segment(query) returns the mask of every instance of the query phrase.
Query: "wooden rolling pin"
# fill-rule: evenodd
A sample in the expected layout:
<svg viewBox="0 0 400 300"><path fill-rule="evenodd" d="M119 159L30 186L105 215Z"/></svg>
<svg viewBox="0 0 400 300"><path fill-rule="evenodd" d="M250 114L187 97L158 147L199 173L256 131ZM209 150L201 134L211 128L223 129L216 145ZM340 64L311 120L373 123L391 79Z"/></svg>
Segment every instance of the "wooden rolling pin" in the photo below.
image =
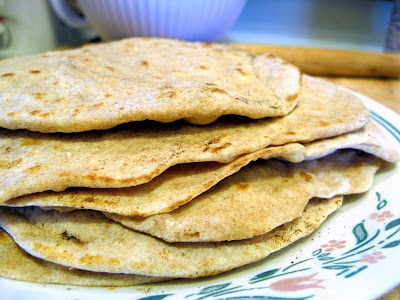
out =
<svg viewBox="0 0 400 300"><path fill-rule="evenodd" d="M250 52L256 54L271 52L296 65L305 73L316 75L360 76L377 77L400 77L400 54L367 52L359 51L309 48L286 47L261 45L238 45L237 46Z"/></svg>

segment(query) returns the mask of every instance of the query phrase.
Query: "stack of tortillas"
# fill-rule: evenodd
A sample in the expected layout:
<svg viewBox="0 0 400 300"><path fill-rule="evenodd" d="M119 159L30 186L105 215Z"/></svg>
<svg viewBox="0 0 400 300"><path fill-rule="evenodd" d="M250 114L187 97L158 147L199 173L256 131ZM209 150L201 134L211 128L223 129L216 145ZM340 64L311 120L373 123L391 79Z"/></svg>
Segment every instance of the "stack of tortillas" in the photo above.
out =
<svg viewBox="0 0 400 300"><path fill-rule="evenodd" d="M95 286L120 286L183 278L193 278L217 274L257 261L311 233L341 204L343 195L364 192L370 188L381 159L391 162L400 160L400 154L370 120L368 111L356 95L332 83L301 74L297 68L272 55L255 56L227 45L194 43L163 39L134 38L115 42L87 46L77 49L9 59L0 62L0 135L1 150L0 171L0 245L0 275L10 278L37 282Z"/></svg>

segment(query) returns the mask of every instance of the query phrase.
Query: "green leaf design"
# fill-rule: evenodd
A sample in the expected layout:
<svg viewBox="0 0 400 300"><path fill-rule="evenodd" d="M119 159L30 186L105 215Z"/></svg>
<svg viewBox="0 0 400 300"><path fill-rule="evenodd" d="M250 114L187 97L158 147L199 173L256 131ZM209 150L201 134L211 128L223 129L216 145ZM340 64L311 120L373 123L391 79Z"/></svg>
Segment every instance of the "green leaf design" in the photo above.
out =
<svg viewBox="0 0 400 300"><path fill-rule="evenodd" d="M396 240L396 241L391 242L382 247L383 248L392 248L400 245L400 240Z"/></svg>
<svg viewBox="0 0 400 300"><path fill-rule="evenodd" d="M386 225L385 229L386 231L391 229L395 227L400 225L400 218L397 219L392 221Z"/></svg>
<svg viewBox="0 0 400 300"><path fill-rule="evenodd" d="M198 294L199 295L207 294L219 291L227 287L232 283L230 281L229 283L221 284L207 287L202 289Z"/></svg>
<svg viewBox="0 0 400 300"><path fill-rule="evenodd" d="M334 257L326 256L328 257L324 257L318 259L321 261L328 261L334 259Z"/></svg>
<svg viewBox="0 0 400 300"><path fill-rule="evenodd" d="M317 256L319 257L317 258L320 258L325 257L330 255L330 253L325 253Z"/></svg>
<svg viewBox="0 0 400 300"><path fill-rule="evenodd" d="M266 271L257 275L252 278L251 278L249 282L252 283L257 282L261 280L267 279L269 277L273 275L281 269L279 267L278 269L274 269Z"/></svg>
<svg viewBox="0 0 400 300"><path fill-rule="evenodd" d="M353 228L353 233L356 238L357 242L357 245L361 243L367 239L368 235L367 231L365 230L364 223L362 222L358 224Z"/></svg>
<svg viewBox="0 0 400 300"><path fill-rule="evenodd" d="M322 251L322 249L316 249L318 250L313 251L312 255L314 256L319 255Z"/></svg>
<svg viewBox="0 0 400 300"><path fill-rule="evenodd" d="M352 267L351 265L333 265L331 266L326 266L322 267L325 269L334 270L339 270L346 269Z"/></svg>
<svg viewBox="0 0 400 300"><path fill-rule="evenodd" d="M173 295L171 294L160 294L162 295L158 295L150 296L138 299L139 300L161 300L167 297Z"/></svg>

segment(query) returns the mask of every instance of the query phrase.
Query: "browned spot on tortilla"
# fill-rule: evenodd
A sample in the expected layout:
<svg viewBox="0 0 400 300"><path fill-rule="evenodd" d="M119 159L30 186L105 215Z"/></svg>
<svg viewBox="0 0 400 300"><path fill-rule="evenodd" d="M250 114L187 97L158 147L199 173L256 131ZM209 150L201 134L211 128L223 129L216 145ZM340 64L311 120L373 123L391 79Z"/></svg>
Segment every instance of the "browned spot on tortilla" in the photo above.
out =
<svg viewBox="0 0 400 300"><path fill-rule="evenodd" d="M219 137L211 139L211 140L207 142L207 145L215 144L219 142L221 140L222 136L219 136Z"/></svg>
<svg viewBox="0 0 400 300"><path fill-rule="evenodd" d="M288 135L295 135L296 133L292 131L290 131L285 133Z"/></svg>
<svg viewBox="0 0 400 300"><path fill-rule="evenodd" d="M56 103L59 103L63 101L64 100L66 99L62 97L63 98L59 98L53 101Z"/></svg>
<svg viewBox="0 0 400 300"><path fill-rule="evenodd" d="M31 110L30 115L36 116L34 115L39 115L43 112L39 110L33 110L35 111L32 111Z"/></svg>
<svg viewBox="0 0 400 300"><path fill-rule="evenodd" d="M27 173L34 174L38 172L41 168L41 165L37 165L35 166L30 168L26 170Z"/></svg>
<svg viewBox="0 0 400 300"><path fill-rule="evenodd" d="M216 84L214 83L205 83L206 85L211 86L216 86Z"/></svg>
<svg viewBox="0 0 400 300"><path fill-rule="evenodd" d="M133 46L133 43L128 41L128 42L125 43L125 45L129 47Z"/></svg>
<svg viewBox="0 0 400 300"><path fill-rule="evenodd" d="M59 81L56 81L51 84L53 85L58 85L59 83Z"/></svg>
<svg viewBox="0 0 400 300"><path fill-rule="evenodd" d="M82 200L85 202L90 203L94 203L96 201L95 198L91 197L86 197Z"/></svg>
<svg viewBox="0 0 400 300"><path fill-rule="evenodd" d="M239 182L234 184L235 188L239 190L244 191L248 190L250 186L250 184L246 182Z"/></svg>
<svg viewBox="0 0 400 300"><path fill-rule="evenodd" d="M110 66L106 66L105 68L113 72L117 71L116 70L116 69Z"/></svg>
<svg viewBox="0 0 400 300"><path fill-rule="evenodd" d="M298 96L297 92L296 94L288 95L286 98L286 99L288 102L292 102L296 100L297 100Z"/></svg>
<svg viewBox="0 0 400 300"><path fill-rule="evenodd" d="M89 58L86 58L82 61L87 62L92 62L93 60Z"/></svg>
<svg viewBox="0 0 400 300"><path fill-rule="evenodd" d="M199 68L204 70L208 70L208 68L206 66L200 65Z"/></svg>
<svg viewBox="0 0 400 300"><path fill-rule="evenodd" d="M22 158L19 159L11 161L8 161L0 160L0 168L3 169L8 169L13 167L17 165L22 162Z"/></svg>
<svg viewBox="0 0 400 300"><path fill-rule="evenodd" d="M74 109L72 116L74 117L78 115L80 111L79 109Z"/></svg>
<svg viewBox="0 0 400 300"><path fill-rule="evenodd" d="M13 73L6 73L1 76L2 77L12 77L16 75Z"/></svg>
<svg viewBox="0 0 400 300"><path fill-rule="evenodd" d="M167 85L162 87L159 89L161 92L165 92L164 91L172 89L173 87L169 85Z"/></svg>
<svg viewBox="0 0 400 300"><path fill-rule="evenodd" d="M226 143L218 147L211 147L207 146L203 151L205 152L208 151L214 153L216 153L232 145L231 143Z"/></svg>
<svg viewBox="0 0 400 300"><path fill-rule="evenodd" d="M53 145L53 150L60 151L65 150L63 149L65 148L60 145L55 145L54 147Z"/></svg>
<svg viewBox="0 0 400 300"><path fill-rule="evenodd" d="M40 139L28 138L23 138L21 142L21 146L36 146L41 144L41 140Z"/></svg>
<svg viewBox="0 0 400 300"><path fill-rule="evenodd" d="M102 256L98 255L99 254L93 255L86 254L80 258L80 261L85 263L89 265L90 265L97 262L102 261Z"/></svg>
<svg viewBox="0 0 400 300"><path fill-rule="evenodd" d="M244 76L247 76L248 74L240 68L238 68L234 69Z"/></svg>
<svg viewBox="0 0 400 300"><path fill-rule="evenodd" d="M77 244L83 244L83 242L78 238L73 235L72 235L65 230L61 233L62 240L63 239L69 241L71 241Z"/></svg>
<svg viewBox="0 0 400 300"><path fill-rule="evenodd" d="M176 96L176 92L174 91L169 92L167 95L169 98L174 98Z"/></svg>
<svg viewBox="0 0 400 300"><path fill-rule="evenodd" d="M153 74L152 78L157 79L162 79L162 77L154 75Z"/></svg>
<svg viewBox="0 0 400 300"><path fill-rule="evenodd" d="M306 172L302 171L300 174L301 177L307 182L311 182L311 181L313 177L312 175Z"/></svg>
<svg viewBox="0 0 400 300"><path fill-rule="evenodd" d="M200 237L200 233L197 231L193 233L190 233L184 232L184 236L190 238L198 238Z"/></svg>
<svg viewBox="0 0 400 300"><path fill-rule="evenodd" d="M330 123L324 121L320 121L319 124L320 127L325 127L330 126Z"/></svg>
<svg viewBox="0 0 400 300"><path fill-rule="evenodd" d="M39 70L30 70L28 71L32 74L39 74L42 72Z"/></svg>
<svg viewBox="0 0 400 300"><path fill-rule="evenodd" d="M4 150L3 154L7 154L13 151L15 149L12 147L6 147Z"/></svg>
<svg viewBox="0 0 400 300"><path fill-rule="evenodd" d="M11 112L7 113L8 118L9 117L13 117L16 116L16 112Z"/></svg>
<svg viewBox="0 0 400 300"><path fill-rule="evenodd" d="M107 98L109 98L113 96L112 94L108 93L106 93L105 96ZM103 103L102 102L102 104L103 104Z"/></svg>
<svg viewBox="0 0 400 300"><path fill-rule="evenodd" d="M210 90L211 92L216 93L223 94L227 94L226 91L223 90L219 88L214 88Z"/></svg>
<svg viewBox="0 0 400 300"><path fill-rule="evenodd" d="M213 44L209 42L202 42L201 44L206 48L208 48L212 46Z"/></svg>
<svg viewBox="0 0 400 300"><path fill-rule="evenodd" d="M8 240L8 237L6 233L2 230L0 230L0 242L4 243L3 242Z"/></svg>
<svg viewBox="0 0 400 300"><path fill-rule="evenodd" d="M141 65L146 67L150 65L149 64L147 61L143 60L142 62L141 60Z"/></svg>

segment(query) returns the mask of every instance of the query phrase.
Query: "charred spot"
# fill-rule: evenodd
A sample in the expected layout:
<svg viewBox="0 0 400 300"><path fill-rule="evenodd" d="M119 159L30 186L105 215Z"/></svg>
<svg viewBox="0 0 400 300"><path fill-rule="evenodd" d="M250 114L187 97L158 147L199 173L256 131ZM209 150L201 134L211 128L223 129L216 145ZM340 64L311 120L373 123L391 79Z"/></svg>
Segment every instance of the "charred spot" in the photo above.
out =
<svg viewBox="0 0 400 300"><path fill-rule="evenodd" d="M292 102L296 100L297 100L298 96L298 94L291 94L293 95L288 95L286 98L286 99L288 102Z"/></svg>
<svg viewBox="0 0 400 300"><path fill-rule="evenodd" d="M15 73L6 73L2 75L0 76L2 77L11 77L15 76Z"/></svg>
<svg viewBox="0 0 400 300"><path fill-rule="evenodd" d="M26 170L26 172L32 174L36 173L41 169L41 165L37 165L35 166L30 168Z"/></svg>
<svg viewBox="0 0 400 300"><path fill-rule="evenodd" d="M219 88L214 88L210 90L211 92L216 93L223 94L227 94L226 91L223 90Z"/></svg>
<svg viewBox="0 0 400 300"><path fill-rule="evenodd" d="M29 70L29 73L34 74L39 74L42 72L39 70Z"/></svg>
<svg viewBox="0 0 400 300"><path fill-rule="evenodd" d="M62 239L69 241L71 241L78 244L82 244L82 241L80 240L76 237L70 234L65 230L61 233Z"/></svg>
<svg viewBox="0 0 400 300"><path fill-rule="evenodd" d="M325 121L321 121L320 123L319 121L319 126L322 127L326 127L331 125L329 123Z"/></svg>
<svg viewBox="0 0 400 300"><path fill-rule="evenodd" d="M167 93L167 97L172 98L174 98L175 97L177 93L174 91L170 91L172 92Z"/></svg>
<svg viewBox="0 0 400 300"><path fill-rule="evenodd" d="M200 65L199 68L203 70L208 70L208 68L202 65Z"/></svg>
<svg viewBox="0 0 400 300"><path fill-rule="evenodd" d="M185 237L192 238L198 238L200 237L200 233L197 231L193 233L189 233L185 232L184 235Z"/></svg>
<svg viewBox="0 0 400 300"><path fill-rule="evenodd" d="M300 176L307 182L311 182L311 181L313 177L312 175L308 173L303 171L303 172L300 173Z"/></svg>
<svg viewBox="0 0 400 300"><path fill-rule="evenodd" d="M63 101L64 100L66 99L62 97L62 98L55 99L54 101L55 103L59 103Z"/></svg>
<svg viewBox="0 0 400 300"><path fill-rule="evenodd" d="M35 111L31 111L30 114L30 115L35 116L39 115L43 112L39 110L33 110Z"/></svg>
<svg viewBox="0 0 400 300"><path fill-rule="evenodd" d="M116 69L110 66L106 66L105 68L113 72L117 71L116 70Z"/></svg>
<svg viewBox="0 0 400 300"><path fill-rule="evenodd" d="M222 150L232 145L231 143L226 143L218 147L211 147L207 146L203 151L205 152L208 151L213 153L217 153Z"/></svg>
<svg viewBox="0 0 400 300"><path fill-rule="evenodd" d="M247 73L240 68L236 68L235 70L241 74L241 75L245 76L249 75Z"/></svg>
<svg viewBox="0 0 400 300"><path fill-rule="evenodd" d="M141 66L145 66L145 67L149 66L149 63L147 61L143 60L142 62L141 60Z"/></svg>
<svg viewBox="0 0 400 300"><path fill-rule="evenodd" d="M91 203L95 202L95 199L92 197L87 197L83 199L84 202Z"/></svg>
<svg viewBox="0 0 400 300"><path fill-rule="evenodd" d="M239 190L244 191L248 190L250 186L250 184L246 182L239 182L234 184L235 188Z"/></svg>

